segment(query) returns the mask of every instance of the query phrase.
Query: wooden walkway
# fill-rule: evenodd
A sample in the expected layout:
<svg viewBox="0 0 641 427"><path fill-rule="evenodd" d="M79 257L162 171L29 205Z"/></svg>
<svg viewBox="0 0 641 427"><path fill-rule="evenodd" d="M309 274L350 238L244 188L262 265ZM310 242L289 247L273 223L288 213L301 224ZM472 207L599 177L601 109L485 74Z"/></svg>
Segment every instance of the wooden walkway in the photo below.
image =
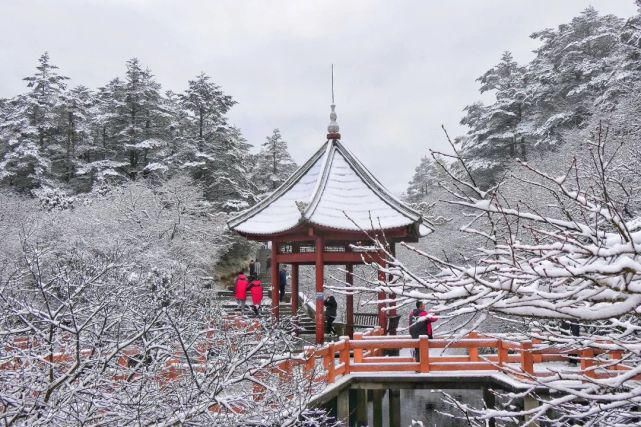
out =
<svg viewBox="0 0 641 427"><path fill-rule="evenodd" d="M332 385L338 378L354 373L405 373L460 372L464 373L488 371L503 372L521 381L534 382L536 378L555 375L555 370L562 368L590 378L609 378L626 373L631 367L621 363L623 354L621 350L599 351L592 348L576 349L562 349L551 347L535 340L518 341L482 335L473 332L463 339L428 339L427 335L414 340L409 336L385 336L379 327L363 333L354 333L354 340L344 336L338 341L319 347L307 347L302 360L281 362L278 366L287 375L297 363L303 365L305 371L311 373L320 362L325 372L316 379ZM384 355L391 350L396 350L402 353L404 349L419 351L420 362L406 355L394 356ZM570 356L579 359L579 367L561 366L558 362L568 363ZM445 349L463 349L464 354L443 354ZM641 380L639 375L635 380Z"/></svg>

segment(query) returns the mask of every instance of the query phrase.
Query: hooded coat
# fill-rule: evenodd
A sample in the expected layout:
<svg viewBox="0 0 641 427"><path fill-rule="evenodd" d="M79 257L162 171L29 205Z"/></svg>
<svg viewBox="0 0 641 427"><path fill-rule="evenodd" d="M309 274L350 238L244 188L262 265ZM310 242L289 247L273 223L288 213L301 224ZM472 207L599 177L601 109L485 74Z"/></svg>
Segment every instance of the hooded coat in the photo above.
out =
<svg viewBox="0 0 641 427"><path fill-rule="evenodd" d="M256 279L249 283L251 295L253 305L260 305L263 297L263 288L261 282L261 281Z"/></svg>
<svg viewBox="0 0 641 427"><path fill-rule="evenodd" d="M235 287L235 298L239 300L244 300L246 299L246 295L248 284L249 283L247 277L243 274L239 274L236 280Z"/></svg>

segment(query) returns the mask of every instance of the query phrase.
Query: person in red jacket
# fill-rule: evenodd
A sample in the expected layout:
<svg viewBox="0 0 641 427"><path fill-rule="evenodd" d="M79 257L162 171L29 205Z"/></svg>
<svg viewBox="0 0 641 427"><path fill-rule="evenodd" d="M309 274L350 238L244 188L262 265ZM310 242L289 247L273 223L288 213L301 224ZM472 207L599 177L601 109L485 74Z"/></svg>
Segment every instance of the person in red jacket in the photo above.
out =
<svg viewBox="0 0 641 427"><path fill-rule="evenodd" d="M249 279L249 288L251 293L252 303L252 307L255 315L259 315L259 310L263 296L263 289L261 281L257 277L256 275L251 275Z"/></svg>
<svg viewBox="0 0 641 427"><path fill-rule="evenodd" d="M243 312L245 308L246 295L247 289L249 282L243 271L239 271L237 277L235 281L235 296L239 309Z"/></svg>
<svg viewBox="0 0 641 427"><path fill-rule="evenodd" d="M433 339L432 323L437 321L438 318L428 313L425 308L425 304L421 301L416 301L416 308L411 311L409 318L409 332L413 339L417 339L422 335L427 335L429 339ZM417 362L420 361L420 353L416 350L414 354Z"/></svg>

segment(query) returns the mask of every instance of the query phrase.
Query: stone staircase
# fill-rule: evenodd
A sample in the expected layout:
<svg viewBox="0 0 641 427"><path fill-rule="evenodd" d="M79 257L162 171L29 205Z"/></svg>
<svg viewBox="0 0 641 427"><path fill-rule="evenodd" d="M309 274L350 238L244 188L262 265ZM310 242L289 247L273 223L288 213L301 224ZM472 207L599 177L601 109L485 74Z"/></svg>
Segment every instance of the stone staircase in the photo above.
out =
<svg viewBox="0 0 641 427"><path fill-rule="evenodd" d="M279 311L281 320L287 320L292 319L292 324L296 324L296 329L299 335L311 335L313 340L316 328L315 319L311 318L303 308L299 308L296 319L293 319L291 307L291 292L286 293L286 301L279 304ZM230 290L216 290L217 297L220 301L221 307L224 311L232 314L240 314L234 296L234 292ZM271 304L271 284L263 282L263 299L261 307L260 316L265 317L270 316ZM248 292L246 309L244 314L250 316L254 315L249 306L251 302L251 298Z"/></svg>

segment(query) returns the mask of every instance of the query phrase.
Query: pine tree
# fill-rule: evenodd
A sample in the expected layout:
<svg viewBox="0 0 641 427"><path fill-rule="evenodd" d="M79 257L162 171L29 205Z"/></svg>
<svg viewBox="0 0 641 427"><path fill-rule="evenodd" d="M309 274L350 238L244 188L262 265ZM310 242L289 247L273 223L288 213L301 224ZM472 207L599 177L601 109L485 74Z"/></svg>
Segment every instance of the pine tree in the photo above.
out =
<svg viewBox="0 0 641 427"><path fill-rule="evenodd" d="M232 127L222 132L217 133L211 154L199 152L195 161L190 164L192 176L202 184L206 198L211 201L219 208L226 211L238 211L248 207L257 201L255 196L256 188L251 179L252 162L249 150L250 146L242 136L237 128Z"/></svg>
<svg viewBox="0 0 641 427"><path fill-rule="evenodd" d="M91 130L90 126L92 118L92 105L94 101L93 95L89 89L83 86L79 86L67 92L63 98L63 123L61 127L63 131L64 139L64 147L61 178L68 183L75 175L76 171L80 165L80 160L77 155L83 152L82 148L87 145L91 146Z"/></svg>
<svg viewBox="0 0 641 427"><path fill-rule="evenodd" d="M517 64L510 52L504 52L500 62L477 79L481 84L480 93L491 92L495 95L496 100L493 104L486 106L479 103L473 104L465 108L467 115L461 120L461 124L467 125L470 129L465 138L460 140L464 157L469 160L471 165L479 174L484 175L491 181L491 176L503 166L509 158L526 157L525 141L531 137L531 132L529 128L524 122L524 114L528 106L528 94L524 79L525 69ZM517 144L521 149L517 151Z"/></svg>
<svg viewBox="0 0 641 427"><path fill-rule="evenodd" d="M195 132L194 138L197 138L199 149L202 150L206 141L211 140L219 128L224 128L227 126L226 115L230 109L236 102L229 96L224 94L222 90L219 86L212 82L208 75L201 73L195 79L188 82L188 89L181 97L184 107L190 114Z"/></svg>
<svg viewBox="0 0 641 427"><path fill-rule="evenodd" d="M140 171L147 165L149 152L162 147L162 141L156 138L160 132L158 127L160 120L159 116L161 99L160 92L160 86L153 78L151 71L143 68L137 58L131 58L126 64L127 69L124 87L124 101L119 110L120 120L126 119L126 126L118 131L119 141L126 148L129 161L129 174L131 178L135 179Z"/></svg>
<svg viewBox="0 0 641 427"><path fill-rule="evenodd" d="M423 156L419 164L415 169L414 175L409 183L406 196L408 202L413 203L419 203L426 200L439 186L439 182L446 179L445 175L442 170L431 157Z"/></svg>
<svg viewBox="0 0 641 427"><path fill-rule="evenodd" d="M46 180L50 169L50 162L43 149L38 143L39 137L38 129L30 124L29 103L24 94L19 96L3 102L3 107L0 113L0 141L2 148L0 155L0 183L11 187L20 192L27 193L31 190L40 186L42 182Z"/></svg>
<svg viewBox="0 0 641 427"><path fill-rule="evenodd" d="M294 172L297 167L288 151L287 142L282 139L279 129L274 129L273 134L266 138L266 142L262 144L262 148L257 157L257 164L254 176L254 180L257 184L258 188L261 193L271 192L279 186Z"/></svg>
<svg viewBox="0 0 641 427"><path fill-rule="evenodd" d="M67 77L57 73L58 66L51 64L49 55L46 51L39 59L35 74L25 78L29 92L4 102L0 132L3 147L0 165L0 180L4 183L25 192L44 185L54 185L52 173L52 160L56 159L55 153L60 150L61 135L60 131L61 116Z"/></svg>
<svg viewBox="0 0 641 427"><path fill-rule="evenodd" d="M30 124L37 129L38 138L38 142L41 147L44 147L46 143L57 142L52 140L56 135L59 125L59 109L62 103L63 97L66 87L66 82L69 78L57 73L58 67L50 63L50 59L49 55L46 51L38 60L37 72L33 75L22 79L27 82L27 87L31 89L24 100L27 102L27 112L30 119Z"/></svg>

